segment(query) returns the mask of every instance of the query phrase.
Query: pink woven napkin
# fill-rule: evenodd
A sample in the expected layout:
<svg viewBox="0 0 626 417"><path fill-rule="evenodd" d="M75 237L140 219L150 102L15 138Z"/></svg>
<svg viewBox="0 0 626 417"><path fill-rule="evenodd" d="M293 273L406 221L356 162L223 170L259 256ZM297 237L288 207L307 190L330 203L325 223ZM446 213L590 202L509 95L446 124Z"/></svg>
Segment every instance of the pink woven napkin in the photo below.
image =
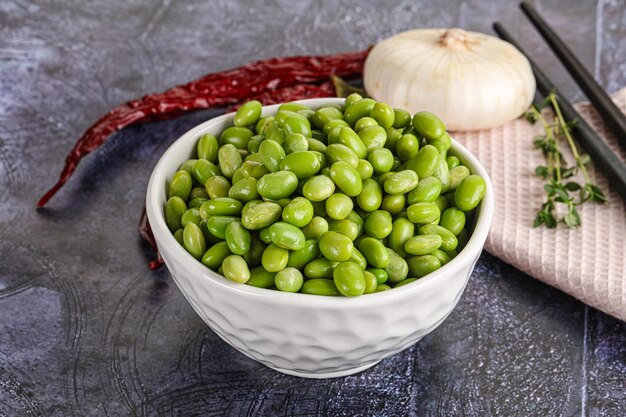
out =
<svg viewBox="0 0 626 417"><path fill-rule="evenodd" d="M598 170L592 167L590 174L609 198L609 204L586 203L579 209L583 227L573 230L561 225L556 229L532 228L534 217L544 200L543 180L534 175L534 167L546 164L541 151L533 148L534 137L542 133L541 125L531 125L524 119L520 119L494 129L475 132L457 132L453 137L468 148L481 162L490 174L495 193L495 214L492 227L485 247L488 252L534 277L565 292L606 313L626 321L626 209L623 201ZM626 152L620 149L614 136L609 132L593 107L587 103L577 104L578 111L619 156L622 161L626 161ZM626 112L626 87L613 95L614 100L622 111ZM564 152L570 165L574 161L570 154Z"/></svg>

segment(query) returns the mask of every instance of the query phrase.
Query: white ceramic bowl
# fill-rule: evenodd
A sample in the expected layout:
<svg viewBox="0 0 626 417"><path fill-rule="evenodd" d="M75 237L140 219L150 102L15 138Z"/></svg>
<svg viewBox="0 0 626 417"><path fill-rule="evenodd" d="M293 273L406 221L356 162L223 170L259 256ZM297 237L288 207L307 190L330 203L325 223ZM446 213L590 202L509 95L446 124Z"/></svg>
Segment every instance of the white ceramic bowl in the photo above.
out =
<svg viewBox="0 0 626 417"><path fill-rule="evenodd" d="M478 212L473 232L466 246L456 258L438 270L415 282L389 291L352 298L319 296L287 293L234 283L208 269L186 252L169 231L164 220L164 204L166 200L166 184L181 163L192 157L198 136L209 132L218 136L221 131L232 124L233 113L207 121L190 130L171 145L158 162L150 178L147 193L147 214L160 252L176 283L194 309L215 333L232 346L245 355L283 373L311 378L326 378L352 374L371 367L384 358L395 354L413 345L439 325L450 313L458 302L482 250L492 220L494 203L492 186L486 171L464 147L453 141L452 149L471 170L486 180L487 190ZM311 108L332 104L343 104L343 98L302 100ZM264 107L263 115L274 114L278 105Z"/></svg>

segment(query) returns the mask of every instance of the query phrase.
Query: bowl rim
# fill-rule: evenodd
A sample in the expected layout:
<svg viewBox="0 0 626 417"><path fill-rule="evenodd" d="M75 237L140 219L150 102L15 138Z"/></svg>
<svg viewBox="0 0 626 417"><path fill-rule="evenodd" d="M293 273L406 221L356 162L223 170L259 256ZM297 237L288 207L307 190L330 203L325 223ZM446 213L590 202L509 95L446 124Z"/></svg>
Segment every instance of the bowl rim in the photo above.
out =
<svg viewBox="0 0 626 417"><path fill-rule="evenodd" d="M164 202L160 198L159 186L165 197L164 185L173 173L166 172L166 167L181 149L187 148L190 141L195 141L201 135L210 131L213 126L233 120L234 111L208 120L190 129L174 141L158 160L150 176L146 194L146 211L157 245L162 253L167 252L185 264L191 272L189 279L205 280L210 285L222 287L223 290L246 296L271 298L273 302L295 303L302 307L322 305L345 308L351 308L373 303L386 301L395 297L409 296L413 292L438 283L438 279L443 275L457 272L475 256L477 260L483 248L492 222L494 209L494 199L492 183L486 170L475 157L463 146L452 138L452 149L461 160L470 167L471 172L479 175L484 178L486 185L486 192L480 205L474 229L466 245L456 257L437 270L409 284L392 290L357 297L319 296L299 293L291 293L236 283L209 269L187 252L173 236L166 224L164 214ZM318 108L325 105L344 104L344 98L317 98L292 101L304 104L312 108ZM273 105L263 106L263 115L274 113L281 103Z"/></svg>

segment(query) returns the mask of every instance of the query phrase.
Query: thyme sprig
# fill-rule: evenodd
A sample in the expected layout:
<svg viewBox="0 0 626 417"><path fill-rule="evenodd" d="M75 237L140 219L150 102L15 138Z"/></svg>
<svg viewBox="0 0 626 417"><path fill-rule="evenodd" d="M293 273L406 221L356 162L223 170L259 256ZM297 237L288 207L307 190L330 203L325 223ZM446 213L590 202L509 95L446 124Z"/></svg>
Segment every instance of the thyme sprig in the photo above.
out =
<svg viewBox="0 0 626 417"><path fill-rule="evenodd" d="M535 138L534 143L535 148L540 149L546 157L547 165L535 167L535 174L547 181L543 186L546 193L546 200L538 211L533 224L534 228L543 225L549 228L555 228L560 222L573 229L581 225L581 220L577 207L588 201L607 202L607 198L599 187L591 181L586 168L591 163L588 155L579 153L571 133L572 127L576 125L576 120L566 122L563 116L555 93L551 93L541 103L531 106L525 117L532 124L540 121L545 133ZM560 147L564 137L575 160L575 164L569 167ZM551 123L541 112L541 108L550 107L554 110L555 116ZM584 179L584 186L573 178L579 171ZM559 216L558 209L561 205L566 207L566 214Z"/></svg>

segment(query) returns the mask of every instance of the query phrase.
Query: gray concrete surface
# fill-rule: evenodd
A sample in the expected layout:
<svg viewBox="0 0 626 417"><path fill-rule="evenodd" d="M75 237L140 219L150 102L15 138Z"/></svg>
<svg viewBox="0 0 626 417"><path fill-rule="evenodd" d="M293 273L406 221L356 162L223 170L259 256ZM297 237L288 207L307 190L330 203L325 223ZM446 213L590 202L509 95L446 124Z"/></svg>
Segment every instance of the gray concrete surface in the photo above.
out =
<svg viewBox="0 0 626 417"><path fill-rule="evenodd" d="M517 1L460 0L426 1L212 1L208 2L116 0L73 1L63 0L5 0L0 3L0 416L169 416L222 415L535 416L620 416L626 413L626 325L532 279L488 254L483 255L458 307L443 325L415 346L356 376L320 381L301 380L276 373L234 351L205 326L184 299L164 269L153 273L146 268L149 253L135 232L150 171L168 144L188 129L216 113L204 111L161 122L127 128L81 164L75 176L42 213L34 210L35 201L55 180L68 150L88 126L117 103L216 71L264 57L306 53L328 53L359 49L408 28L457 26L490 33L493 20L501 20L574 101L585 98L517 8ZM609 91L626 85L626 5L623 0L576 1L557 0L536 2L537 6Z"/></svg>

